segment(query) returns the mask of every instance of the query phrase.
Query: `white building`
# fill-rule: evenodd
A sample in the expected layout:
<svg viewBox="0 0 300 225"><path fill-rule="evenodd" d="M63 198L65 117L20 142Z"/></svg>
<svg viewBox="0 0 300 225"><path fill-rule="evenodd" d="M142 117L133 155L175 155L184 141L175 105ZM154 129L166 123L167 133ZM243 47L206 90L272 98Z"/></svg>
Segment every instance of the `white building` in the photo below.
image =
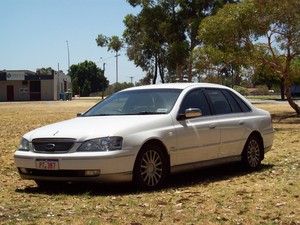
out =
<svg viewBox="0 0 300 225"><path fill-rule="evenodd" d="M71 90L72 86L70 77L65 75L62 71L58 71L50 70L45 71L37 70L36 73L31 71L25 70L4 70L0 72L0 101L42 101L66 99L66 96L71 97Z"/></svg>

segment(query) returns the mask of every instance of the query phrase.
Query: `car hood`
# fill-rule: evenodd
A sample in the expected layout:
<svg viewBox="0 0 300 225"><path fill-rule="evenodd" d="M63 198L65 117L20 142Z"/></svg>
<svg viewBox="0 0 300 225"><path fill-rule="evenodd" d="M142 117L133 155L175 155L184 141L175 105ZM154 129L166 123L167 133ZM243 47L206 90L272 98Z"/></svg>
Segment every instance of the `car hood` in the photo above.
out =
<svg viewBox="0 0 300 225"><path fill-rule="evenodd" d="M80 142L90 139L102 137L113 136L122 136L130 133L142 131L149 129L154 129L159 125L165 124L171 125L171 120L169 115L142 115L138 116L109 116L87 117L79 117L72 119L48 125L34 130L24 135L24 138L30 140L38 138L73 138Z"/></svg>

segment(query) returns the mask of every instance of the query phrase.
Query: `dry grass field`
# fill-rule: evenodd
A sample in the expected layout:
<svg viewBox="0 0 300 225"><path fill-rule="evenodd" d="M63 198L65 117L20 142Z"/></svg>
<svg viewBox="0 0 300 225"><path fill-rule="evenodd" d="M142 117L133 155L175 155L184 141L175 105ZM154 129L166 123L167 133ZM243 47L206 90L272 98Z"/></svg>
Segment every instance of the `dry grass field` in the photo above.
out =
<svg viewBox="0 0 300 225"><path fill-rule="evenodd" d="M276 136L272 151L267 154L260 171L249 173L241 170L238 164L217 167L173 176L163 190L143 193L134 191L129 184L99 185L84 185L76 186L72 185L60 188L39 189L34 182L20 179L13 162L13 154L18 145L20 137L29 130L51 123L74 117L77 112L83 112L95 103L95 101L77 100L68 102L0 103L0 224L129 224L133 225L146 224L276 224L293 225L300 224L300 120L286 104L257 105L258 107L266 109L272 113Z"/></svg>

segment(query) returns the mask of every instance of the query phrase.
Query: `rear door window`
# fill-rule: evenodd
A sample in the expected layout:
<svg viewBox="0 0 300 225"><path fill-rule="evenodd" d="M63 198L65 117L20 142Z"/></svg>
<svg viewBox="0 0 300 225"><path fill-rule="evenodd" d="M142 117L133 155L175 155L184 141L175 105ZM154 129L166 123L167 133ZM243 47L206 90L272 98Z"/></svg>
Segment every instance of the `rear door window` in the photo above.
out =
<svg viewBox="0 0 300 225"><path fill-rule="evenodd" d="M230 94L239 105L240 109L241 107L242 112L250 112L251 110L251 108L239 97L235 94L231 92L230 93Z"/></svg>
<svg viewBox="0 0 300 225"><path fill-rule="evenodd" d="M223 92L229 103L231 107L233 113L238 113L242 112L242 110L238 103L237 102L230 93L226 90L223 91Z"/></svg>
<svg viewBox="0 0 300 225"><path fill-rule="evenodd" d="M214 110L214 113L218 115L221 114L225 114L232 113L232 110L230 105L228 101L222 91L223 90L217 89L205 89L205 92L209 99L211 103Z"/></svg>

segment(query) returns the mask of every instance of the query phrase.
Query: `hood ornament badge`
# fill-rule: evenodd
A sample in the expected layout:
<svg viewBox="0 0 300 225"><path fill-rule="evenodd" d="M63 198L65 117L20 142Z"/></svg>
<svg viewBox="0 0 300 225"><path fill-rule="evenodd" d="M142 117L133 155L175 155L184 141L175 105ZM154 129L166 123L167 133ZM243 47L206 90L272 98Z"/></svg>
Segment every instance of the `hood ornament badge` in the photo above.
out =
<svg viewBox="0 0 300 225"><path fill-rule="evenodd" d="M55 144L51 143L50 143L46 145L45 148L46 150L51 151L55 150Z"/></svg>

